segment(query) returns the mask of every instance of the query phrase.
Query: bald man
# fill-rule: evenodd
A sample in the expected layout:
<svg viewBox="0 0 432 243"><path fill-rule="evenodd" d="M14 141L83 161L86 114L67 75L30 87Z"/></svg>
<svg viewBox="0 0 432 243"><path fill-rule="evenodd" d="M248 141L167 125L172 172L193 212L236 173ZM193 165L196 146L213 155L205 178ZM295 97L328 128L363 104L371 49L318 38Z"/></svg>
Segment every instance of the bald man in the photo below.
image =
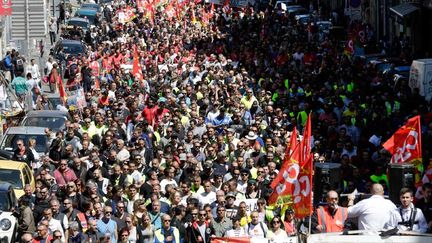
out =
<svg viewBox="0 0 432 243"><path fill-rule="evenodd" d="M388 226L391 219L391 215L396 208L395 204L389 200L384 198L384 187L380 184L373 184L371 190L372 197L363 200L352 206L348 207L348 218L358 218L358 226L359 230L363 230L378 231L384 229ZM348 205L352 205L354 200L354 195L348 195L348 201L349 199Z"/></svg>

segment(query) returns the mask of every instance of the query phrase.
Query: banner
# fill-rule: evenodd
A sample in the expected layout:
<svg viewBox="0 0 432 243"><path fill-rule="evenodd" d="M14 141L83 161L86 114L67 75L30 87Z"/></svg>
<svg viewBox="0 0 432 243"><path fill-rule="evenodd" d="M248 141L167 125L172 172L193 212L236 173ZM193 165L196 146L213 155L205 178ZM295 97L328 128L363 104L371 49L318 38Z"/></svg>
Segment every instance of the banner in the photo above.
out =
<svg viewBox="0 0 432 243"><path fill-rule="evenodd" d="M391 138L386 141L382 146L391 153L392 157L390 163L400 163L411 162L415 160L421 160L422 156L421 143L421 135L420 116L415 116L407 121L407 123L396 131Z"/></svg>
<svg viewBox="0 0 432 243"><path fill-rule="evenodd" d="M251 212L254 211L258 210L257 199L244 199L242 200L236 200L234 203L235 206L240 206L238 205L242 202L245 202L247 207L246 210L249 216Z"/></svg>
<svg viewBox="0 0 432 243"><path fill-rule="evenodd" d="M10 0L2 0L0 4L0 16L11 16L12 14L12 1Z"/></svg>
<svg viewBox="0 0 432 243"><path fill-rule="evenodd" d="M282 238L284 237L278 237L271 239L258 238L240 237L217 237L211 238L211 243L271 243L297 243L298 241L296 236L292 236L294 237L288 237Z"/></svg>

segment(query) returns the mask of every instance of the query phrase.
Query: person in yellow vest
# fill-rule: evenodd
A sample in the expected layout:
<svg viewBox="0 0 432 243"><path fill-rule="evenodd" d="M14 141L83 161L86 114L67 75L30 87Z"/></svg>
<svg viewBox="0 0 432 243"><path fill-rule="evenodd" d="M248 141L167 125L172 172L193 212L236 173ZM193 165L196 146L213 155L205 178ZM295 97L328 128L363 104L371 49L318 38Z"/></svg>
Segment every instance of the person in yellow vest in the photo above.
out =
<svg viewBox="0 0 432 243"><path fill-rule="evenodd" d="M155 235L154 242L157 243L171 242L174 243L180 243L180 237L179 230L175 227L170 226L171 221L171 217L167 214L166 214L162 216L162 227L154 232L154 237Z"/></svg>
<svg viewBox="0 0 432 243"><path fill-rule="evenodd" d="M247 89L246 91L246 95L242 98L240 102L244 105L247 110L249 110L254 102L255 101L259 102L258 101L254 95L251 89Z"/></svg>
<svg viewBox="0 0 432 243"><path fill-rule="evenodd" d="M319 206L316 211L316 215L318 224L315 226L315 230L320 233L337 232L342 232L344 229L344 225L347 218L347 208L338 206L339 199L337 191L330 190L327 194L326 198L327 204L326 206Z"/></svg>

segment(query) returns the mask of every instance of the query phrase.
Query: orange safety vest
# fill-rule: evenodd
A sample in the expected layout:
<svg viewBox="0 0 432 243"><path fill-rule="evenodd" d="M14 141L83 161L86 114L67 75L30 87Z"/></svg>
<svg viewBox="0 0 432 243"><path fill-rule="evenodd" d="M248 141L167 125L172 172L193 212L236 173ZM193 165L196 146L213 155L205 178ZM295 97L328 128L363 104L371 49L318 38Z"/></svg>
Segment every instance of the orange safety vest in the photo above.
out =
<svg viewBox="0 0 432 243"><path fill-rule="evenodd" d="M322 233L335 232L342 232L344 228L344 224L346 219L347 219L347 208L343 207L338 207L334 216L332 217L327 207L323 207L321 206L317 209L318 223L318 224L322 226L323 228Z"/></svg>

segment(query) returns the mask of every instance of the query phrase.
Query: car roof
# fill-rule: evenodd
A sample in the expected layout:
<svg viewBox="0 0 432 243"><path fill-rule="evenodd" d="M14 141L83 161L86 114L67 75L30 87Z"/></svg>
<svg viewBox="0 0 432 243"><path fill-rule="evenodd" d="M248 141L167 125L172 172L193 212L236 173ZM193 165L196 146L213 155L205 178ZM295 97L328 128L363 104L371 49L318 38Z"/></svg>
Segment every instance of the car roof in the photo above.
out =
<svg viewBox="0 0 432 243"><path fill-rule="evenodd" d="M26 117L66 117L68 116L68 112L56 110L41 110L37 111L31 111L26 114Z"/></svg>
<svg viewBox="0 0 432 243"><path fill-rule="evenodd" d="M89 7L94 8L98 8L100 7L99 4L93 3L84 3L80 6L83 8L87 8Z"/></svg>
<svg viewBox="0 0 432 243"><path fill-rule="evenodd" d="M45 95L49 98L60 98L60 95L57 93L46 93L42 94Z"/></svg>
<svg viewBox="0 0 432 243"><path fill-rule="evenodd" d="M319 24L332 24L332 22L330 21L326 21L320 20L322 21L318 21L316 22L317 26Z"/></svg>
<svg viewBox="0 0 432 243"><path fill-rule="evenodd" d="M81 8L77 10L76 13L84 15L96 15L97 13L97 11L95 9L91 8Z"/></svg>
<svg viewBox="0 0 432 243"><path fill-rule="evenodd" d="M30 126L26 127L22 126L17 126L19 127L11 127L7 130L5 135L8 134L21 134L38 135L45 135L45 127L40 127Z"/></svg>
<svg viewBox="0 0 432 243"><path fill-rule="evenodd" d="M8 191L13 190L12 185L10 183L6 182L0 182L0 191Z"/></svg>
<svg viewBox="0 0 432 243"><path fill-rule="evenodd" d="M18 170L25 167L26 163L22 162L15 161L11 160L0 160L0 169L7 169L14 170Z"/></svg>
<svg viewBox="0 0 432 243"><path fill-rule="evenodd" d="M80 17L73 17L69 19L68 22L71 21L78 21L87 22L88 24L89 20L88 19Z"/></svg>
<svg viewBox="0 0 432 243"><path fill-rule="evenodd" d="M62 39L61 42L63 44L82 44L81 41L75 40L66 39Z"/></svg>

